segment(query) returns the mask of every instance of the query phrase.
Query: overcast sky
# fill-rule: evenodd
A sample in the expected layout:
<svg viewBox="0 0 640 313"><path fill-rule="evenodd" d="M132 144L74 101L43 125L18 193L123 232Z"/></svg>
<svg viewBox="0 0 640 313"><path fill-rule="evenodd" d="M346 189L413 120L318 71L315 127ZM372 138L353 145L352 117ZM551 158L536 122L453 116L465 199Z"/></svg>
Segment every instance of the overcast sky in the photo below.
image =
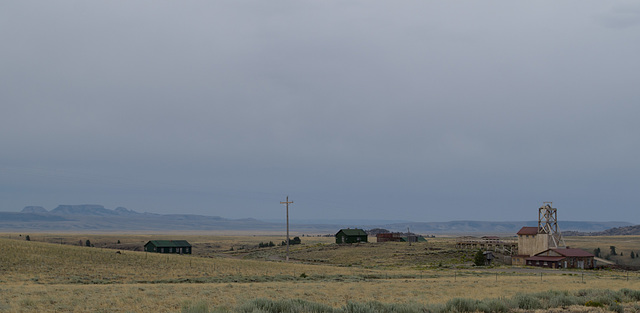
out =
<svg viewBox="0 0 640 313"><path fill-rule="evenodd" d="M101 204L111 209L121 206L143 212L207 214L231 218L284 218L283 200L290 195L292 219L356 218L425 221L476 220L535 220L542 201L552 201L560 220L640 221L640 4L636 1L387 1L365 0L279 1L4 1L0 3L0 211L18 211L30 204L52 209L61 204Z"/></svg>

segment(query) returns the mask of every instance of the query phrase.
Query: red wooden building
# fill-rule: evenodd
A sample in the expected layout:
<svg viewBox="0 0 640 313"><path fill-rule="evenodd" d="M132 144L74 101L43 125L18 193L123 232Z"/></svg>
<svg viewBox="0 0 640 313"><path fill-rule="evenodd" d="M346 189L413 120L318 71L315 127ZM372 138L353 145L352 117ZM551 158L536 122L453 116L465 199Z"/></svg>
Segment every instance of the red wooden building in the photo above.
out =
<svg viewBox="0 0 640 313"><path fill-rule="evenodd" d="M569 268L590 269L595 268L596 264L593 254L580 249L568 248L552 248L536 254L525 259L526 265L533 266L555 268Z"/></svg>

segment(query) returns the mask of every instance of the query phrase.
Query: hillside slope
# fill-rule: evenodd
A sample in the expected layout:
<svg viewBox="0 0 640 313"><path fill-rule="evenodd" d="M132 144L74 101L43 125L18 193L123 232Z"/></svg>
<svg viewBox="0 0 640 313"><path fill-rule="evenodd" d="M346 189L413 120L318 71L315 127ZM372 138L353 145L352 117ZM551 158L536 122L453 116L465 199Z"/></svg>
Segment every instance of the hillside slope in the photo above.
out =
<svg viewBox="0 0 640 313"><path fill-rule="evenodd" d="M563 235L570 236L617 236L636 235L640 235L640 225L633 225L635 226L616 227L602 231L592 232L580 232L576 231L568 232L563 232Z"/></svg>

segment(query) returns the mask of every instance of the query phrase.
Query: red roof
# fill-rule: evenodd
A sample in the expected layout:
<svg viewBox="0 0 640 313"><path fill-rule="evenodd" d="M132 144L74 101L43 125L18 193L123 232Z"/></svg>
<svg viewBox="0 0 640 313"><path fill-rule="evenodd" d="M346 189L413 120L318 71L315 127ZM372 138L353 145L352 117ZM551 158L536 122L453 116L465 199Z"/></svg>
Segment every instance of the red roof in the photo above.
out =
<svg viewBox="0 0 640 313"><path fill-rule="evenodd" d="M522 227L520 231L516 234L519 235L534 235L538 234L538 227Z"/></svg>
<svg viewBox="0 0 640 313"><path fill-rule="evenodd" d="M554 256L533 256L525 259L525 260L530 261L545 261L556 262L566 258L563 256L558 257Z"/></svg>
<svg viewBox="0 0 640 313"><path fill-rule="evenodd" d="M552 250L566 257L595 257L594 255L588 252L581 249L571 248L554 248Z"/></svg>

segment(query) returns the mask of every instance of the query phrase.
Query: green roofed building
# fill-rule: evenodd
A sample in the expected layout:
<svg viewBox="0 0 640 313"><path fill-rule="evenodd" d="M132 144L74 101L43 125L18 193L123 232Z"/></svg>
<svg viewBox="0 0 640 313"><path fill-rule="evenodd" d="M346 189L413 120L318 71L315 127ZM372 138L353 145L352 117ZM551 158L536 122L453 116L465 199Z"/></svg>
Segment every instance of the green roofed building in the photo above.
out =
<svg viewBox="0 0 640 313"><path fill-rule="evenodd" d="M144 246L144 251L148 252L165 253L188 254L192 254L192 245L185 240L153 240L148 242Z"/></svg>
<svg viewBox="0 0 640 313"><path fill-rule="evenodd" d="M347 243L351 243L368 242L368 235L364 230L360 229L342 229L335 235L337 244Z"/></svg>

